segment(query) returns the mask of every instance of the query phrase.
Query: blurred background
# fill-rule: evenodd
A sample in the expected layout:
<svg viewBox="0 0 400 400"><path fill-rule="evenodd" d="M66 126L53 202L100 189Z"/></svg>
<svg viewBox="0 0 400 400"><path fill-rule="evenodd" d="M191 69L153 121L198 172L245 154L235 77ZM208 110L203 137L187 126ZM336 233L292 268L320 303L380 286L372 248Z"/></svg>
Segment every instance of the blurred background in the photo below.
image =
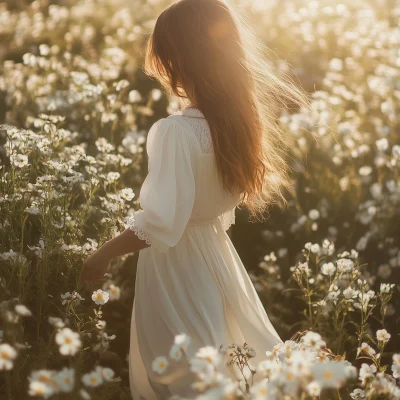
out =
<svg viewBox="0 0 400 400"><path fill-rule="evenodd" d="M356 253L363 268L363 276L375 291L382 282L399 282L400 258L400 27L400 0L237 0L231 2L245 13L253 28L269 49L271 63L298 81L311 94L315 116L302 112L282 116L281 123L295 136L296 146L288 157L295 183L293 192L287 194L288 208L272 207L267 223L249 223L246 210L238 210L236 224L232 228L231 237L279 333L286 339L304 326L303 303L296 303L295 282L292 278L293 266L304 258L303 247L308 242L326 249L333 241L336 255L345 251ZM32 213L24 214L25 207L37 207L31 201L18 207L19 198L13 198L12 205L3 200L0 251L18 250L22 244L36 247L41 239L56 246L82 245L88 237L100 242L120 230L127 214L138 207L137 196L147 170L144 148L148 129L157 120L177 110L177 99L168 99L156 81L148 79L141 69L145 41L160 11L172 2L159 0L2 0L0 4L0 123L43 133L47 139L37 160L45 158L46 164L31 161L32 170L13 177L22 186L49 172L49 160L78 166L81 161L77 154L91 155L78 169L83 176L62 189L57 203L68 214L60 230L51 222ZM8 272L0 272L8 283L0 297L4 301L23 292L25 301L41 302L37 306L45 317L55 308L49 295L56 299L74 285L82 257L73 253L70 246L68 254L49 254L47 262L58 268L46 267L40 284L27 275L21 288ZM129 335L128 324L133 299L136 257L126 257L117 265L114 280L123 290L120 301L103 310L112 332L117 334L119 343L112 343L106 357L126 371L125 359ZM398 333L398 298L397 294L387 310L389 328ZM137 197L123 204L111 196L124 188L132 188ZM0 130L0 157L4 166L8 163L5 132ZM107 174L95 195L85 193L91 177L102 179ZM62 116L51 129L44 129L42 114ZM339 351L356 352L351 339L336 343ZM25 255L31 267L41 265L36 255ZM333 327L327 321L317 327L328 336ZM2 190L12 187L10 175L2 177ZM52 166L54 172L70 178L69 170ZM45 337L46 327L30 327ZM59 211L54 211L54 218L60 218ZM119 174L114 180L112 172Z"/></svg>

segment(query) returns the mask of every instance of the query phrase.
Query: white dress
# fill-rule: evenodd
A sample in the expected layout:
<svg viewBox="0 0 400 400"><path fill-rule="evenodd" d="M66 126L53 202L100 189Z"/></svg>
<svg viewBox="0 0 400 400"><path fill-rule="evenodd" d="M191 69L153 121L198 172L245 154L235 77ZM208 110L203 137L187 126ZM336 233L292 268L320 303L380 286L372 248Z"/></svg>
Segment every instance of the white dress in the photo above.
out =
<svg viewBox="0 0 400 400"><path fill-rule="evenodd" d="M159 120L150 129L147 141L147 150L149 161L149 171L140 192L141 210L134 213L127 225L141 239L145 239L151 246L140 251L137 269L134 306L132 314L130 351L129 355L130 385L133 399L167 399L173 394L192 398L194 394L190 386L193 376L189 375L176 382L163 381L152 369L152 361L159 356L167 356L177 334L185 333L192 339L187 353L190 358L202 346L211 345L217 348L235 343L242 345L245 341L256 350L257 356L252 360L255 367L265 356L265 351L269 351L281 340L271 323L252 283L226 231L234 221L235 209L240 199L240 193L231 194L223 189L217 171L209 126L202 112L194 108L188 108ZM166 371L166 376L174 370L171 362Z"/></svg>

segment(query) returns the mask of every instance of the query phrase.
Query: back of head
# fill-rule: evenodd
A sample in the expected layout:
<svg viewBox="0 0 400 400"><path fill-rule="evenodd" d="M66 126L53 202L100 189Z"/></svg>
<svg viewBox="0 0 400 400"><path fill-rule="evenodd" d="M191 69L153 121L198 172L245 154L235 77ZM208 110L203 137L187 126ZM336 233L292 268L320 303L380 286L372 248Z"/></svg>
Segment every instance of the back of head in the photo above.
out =
<svg viewBox="0 0 400 400"><path fill-rule="evenodd" d="M160 81L167 90L179 97L189 97L204 114L210 126L218 171L223 184L227 190L239 190L243 195L243 202L253 216L261 216L268 206L280 199L284 200L282 189L291 186L285 156L290 140L279 126L278 117L284 106L307 106L307 99L304 94L286 79L281 78L271 69L262 46L241 16L223 0L179 0L168 7L159 16L147 45L145 63L146 72Z"/></svg>

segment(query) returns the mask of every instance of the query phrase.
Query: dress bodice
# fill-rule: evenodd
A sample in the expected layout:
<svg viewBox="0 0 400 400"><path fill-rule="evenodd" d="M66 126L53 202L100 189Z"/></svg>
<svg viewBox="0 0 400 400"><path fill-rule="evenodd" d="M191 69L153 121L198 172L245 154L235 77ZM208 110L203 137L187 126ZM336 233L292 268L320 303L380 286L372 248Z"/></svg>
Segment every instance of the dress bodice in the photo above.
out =
<svg viewBox="0 0 400 400"><path fill-rule="evenodd" d="M210 128L208 123L203 113L198 108L187 108L182 111L178 111L167 118L174 118L185 126L186 134L193 136L197 142L198 146L193 146L193 154L196 190L193 210L188 223L193 224L206 223L210 220L220 217L226 230L235 222L235 208L240 201L240 193L230 193L224 189L220 180L215 160L215 156Z"/></svg>
<svg viewBox="0 0 400 400"><path fill-rule="evenodd" d="M198 225L221 223L224 229L228 229L235 219L235 208L239 204L241 197L240 193L232 193L223 187L217 167L210 128L205 116L199 109L187 108L181 111L161 119L154 123L148 134L146 148L149 160L149 171L140 191L139 200L142 209L134 213L128 222L128 227L158 251L167 252L170 247L174 247L182 237L187 228L192 228Z"/></svg>

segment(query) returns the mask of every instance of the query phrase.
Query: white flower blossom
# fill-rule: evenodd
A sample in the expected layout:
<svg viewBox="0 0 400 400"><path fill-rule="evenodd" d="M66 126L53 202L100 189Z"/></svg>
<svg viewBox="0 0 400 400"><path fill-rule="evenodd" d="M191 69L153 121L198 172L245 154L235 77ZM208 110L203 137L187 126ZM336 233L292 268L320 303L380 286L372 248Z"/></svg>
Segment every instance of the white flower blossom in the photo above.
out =
<svg viewBox="0 0 400 400"><path fill-rule="evenodd" d="M98 366L95 368L95 372L99 373L103 381L107 382L111 381L114 377L115 373L112 369L107 367Z"/></svg>
<svg viewBox="0 0 400 400"><path fill-rule="evenodd" d="M152 370L157 373L159 374L163 374L166 370L168 366L168 362L167 358L163 356L159 356L153 361L152 366Z"/></svg>
<svg viewBox="0 0 400 400"><path fill-rule="evenodd" d="M361 381L363 385L365 385L367 380L374 377L374 373L375 374L377 370L375 365L369 365L365 363L363 363L360 369L359 374L359 380Z"/></svg>
<svg viewBox="0 0 400 400"><path fill-rule="evenodd" d="M19 304L15 306L15 311L20 315L25 317L32 316L32 314L30 310L24 305L20 304Z"/></svg>
<svg viewBox="0 0 400 400"><path fill-rule="evenodd" d="M11 161L13 165L19 168L22 168L29 165L27 156L22 154L11 155Z"/></svg>
<svg viewBox="0 0 400 400"><path fill-rule="evenodd" d="M191 340L189 336L183 333L175 336L174 340L174 344L175 344L181 348L182 350L186 352L188 349L189 344L190 346L190 342Z"/></svg>
<svg viewBox="0 0 400 400"><path fill-rule="evenodd" d="M385 329L381 329L383 330L379 330L376 332L376 336L379 342L387 343L389 340L391 336Z"/></svg>
<svg viewBox="0 0 400 400"><path fill-rule="evenodd" d="M58 384L59 388L61 392L70 392L73 390L75 383L75 370L71 368L67 368L65 367L55 375L54 379Z"/></svg>
<svg viewBox="0 0 400 400"><path fill-rule="evenodd" d="M109 299L110 301L117 300L120 298L121 289L117 286L113 284L110 284L107 290L107 291L109 295Z"/></svg>
<svg viewBox="0 0 400 400"><path fill-rule="evenodd" d="M104 291L100 289L97 290L92 293L92 300L98 305L103 305L109 301L110 295L109 293Z"/></svg>
<svg viewBox="0 0 400 400"><path fill-rule="evenodd" d="M345 382L346 378L345 370L343 362L336 362L328 361L315 364L311 367L311 371L313 375L316 382L323 388L337 388L341 386Z"/></svg>
<svg viewBox="0 0 400 400"><path fill-rule="evenodd" d="M103 379L101 375L98 371L91 371L91 372L84 374L81 379L83 384L88 387L96 387L100 386L103 382Z"/></svg>
<svg viewBox="0 0 400 400"><path fill-rule="evenodd" d="M0 343L0 370L11 370L14 366L14 360L16 359L17 355L17 351L10 345L6 343L2 343L1 345Z"/></svg>
<svg viewBox="0 0 400 400"><path fill-rule="evenodd" d="M321 268L321 270L322 274L326 275L331 276L335 273L336 269L336 268L332 262L328 262L330 263L324 263Z"/></svg>
<svg viewBox="0 0 400 400"><path fill-rule="evenodd" d="M307 391L309 395L314 397L319 396L321 391L321 387L319 383L315 381L311 381L307 386Z"/></svg>
<svg viewBox="0 0 400 400"><path fill-rule="evenodd" d="M59 350L62 355L75 355L78 351L82 345L79 333L74 332L69 328L63 328L56 334L55 339L56 342L59 346Z"/></svg>
<svg viewBox="0 0 400 400"><path fill-rule="evenodd" d="M169 353L169 357L174 360L179 361L182 357L183 354L182 351L181 347L176 344L173 344L171 348Z"/></svg>

